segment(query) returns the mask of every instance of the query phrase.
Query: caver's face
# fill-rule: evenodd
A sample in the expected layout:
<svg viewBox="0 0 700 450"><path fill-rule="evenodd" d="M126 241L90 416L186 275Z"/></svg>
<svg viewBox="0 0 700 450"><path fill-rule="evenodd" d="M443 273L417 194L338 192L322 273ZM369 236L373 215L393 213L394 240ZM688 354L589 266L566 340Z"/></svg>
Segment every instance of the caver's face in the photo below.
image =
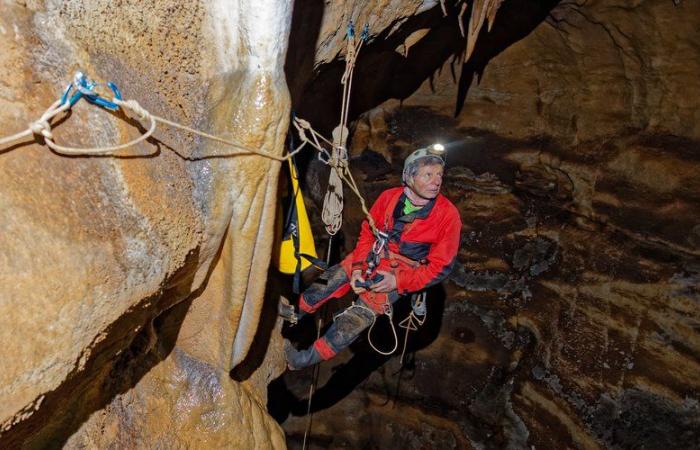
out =
<svg viewBox="0 0 700 450"><path fill-rule="evenodd" d="M442 164L431 164L419 167L418 171L413 178L409 186L410 189L419 196L426 199L434 199L439 194L442 182L443 174L444 170Z"/></svg>

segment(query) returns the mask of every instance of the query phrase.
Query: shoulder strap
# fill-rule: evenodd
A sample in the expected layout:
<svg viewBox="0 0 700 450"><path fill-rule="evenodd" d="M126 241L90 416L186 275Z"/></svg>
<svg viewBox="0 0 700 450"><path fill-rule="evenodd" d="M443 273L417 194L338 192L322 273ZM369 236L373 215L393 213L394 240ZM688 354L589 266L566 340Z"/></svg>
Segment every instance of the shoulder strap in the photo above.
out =
<svg viewBox="0 0 700 450"><path fill-rule="evenodd" d="M409 214L403 215L403 204L407 197L404 192L400 197L394 208L392 216L393 216L393 225L389 239L398 242L400 239L406 225L417 219L424 219L429 215L435 205L436 199L432 199L424 206L421 209Z"/></svg>

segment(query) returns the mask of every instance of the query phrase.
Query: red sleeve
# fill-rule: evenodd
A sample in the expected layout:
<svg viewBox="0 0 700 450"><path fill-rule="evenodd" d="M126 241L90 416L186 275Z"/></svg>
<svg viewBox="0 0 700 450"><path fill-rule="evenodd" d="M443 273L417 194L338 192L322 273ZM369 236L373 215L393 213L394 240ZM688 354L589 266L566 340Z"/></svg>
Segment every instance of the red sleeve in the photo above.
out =
<svg viewBox="0 0 700 450"><path fill-rule="evenodd" d="M352 269L361 269L363 265L366 261L375 241L375 237L371 230L367 219L364 219L362 223L359 237L355 248L352 255ZM389 190L382 192L369 211L375 222L378 227L382 225L387 205L391 197L391 192Z"/></svg>
<svg viewBox="0 0 700 450"><path fill-rule="evenodd" d="M397 287L399 294L404 295L412 292L416 292L443 281L451 271L456 261L460 243L461 219L456 208L453 206L446 211L445 217L441 224L441 232L436 243L432 245L427 257L427 263L414 269L408 268L401 268L396 271Z"/></svg>

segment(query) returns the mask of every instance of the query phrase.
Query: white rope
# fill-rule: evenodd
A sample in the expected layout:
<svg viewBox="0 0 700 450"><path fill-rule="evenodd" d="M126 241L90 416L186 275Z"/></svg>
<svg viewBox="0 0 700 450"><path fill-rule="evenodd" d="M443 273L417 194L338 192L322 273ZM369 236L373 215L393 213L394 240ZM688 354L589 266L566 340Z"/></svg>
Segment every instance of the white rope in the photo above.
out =
<svg viewBox="0 0 700 450"><path fill-rule="evenodd" d="M391 351L385 352L376 347L373 343L371 337L372 331L377 319L377 313L367 306L352 302L354 303L342 312L334 317L334 320L354 308L364 309L372 313L373 319L368 331L367 337L369 345L378 353L385 356L388 356L394 353L398 347L398 338L396 330L392 320L393 314L393 309L390 303L387 302L384 306L384 312L381 314L387 316L390 324L394 339L394 345Z"/></svg>
<svg viewBox="0 0 700 450"><path fill-rule="evenodd" d="M334 144L313 129L307 121L295 117L294 122L303 143L308 143L319 151L319 158L322 162L338 169L337 172L341 178L357 197L360 202L361 208L365 215L371 230L376 235L378 231L374 219L370 214L365 200L358 187L350 170L347 161L337 160L334 161L326 149L321 145L320 140L331 146ZM307 130L311 134L312 140L306 135ZM324 160L323 156L327 157Z"/></svg>
<svg viewBox="0 0 700 450"><path fill-rule="evenodd" d="M341 81L343 88L340 119L339 125L333 131L333 138L331 154L328 160L320 159L331 167L327 188L324 198L322 213L322 220L329 235L334 235L342 228L342 217L344 205L342 174L342 165L347 165L348 157L346 146L349 133L347 126L349 114L349 106L352 87L352 80L357 56L364 40L360 39L358 44L352 34L348 39L346 61L346 66Z"/></svg>
<svg viewBox="0 0 700 450"><path fill-rule="evenodd" d="M343 132L344 126L339 126L334 131L334 145L331 158L327 164L331 167L330 173L322 210L322 220L329 235L334 235L339 231L342 226L342 216L344 204L343 191L343 184L339 168L342 164L347 162L347 153L344 147L344 142L340 141Z"/></svg>
<svg viewBox="0 0 700 450"><path fill-rule="evenodd" d="M412 301L412 309L408 316L403 321L399 323L399 327L406 329L403 348L400 360L400 363L403 364L403 362L407 346L409 332L418 330L418 327L423 325L427 317L427 308L425 314L420 319L413 309L413 305L414 301L418 308L425 303L426 291L423 291L418 294L413 294Z"/></svg>
<svg viewBox="0 0 700 450"><path fill-rule="evenodd" d="M306 145L305 141L293 151L282 156L278 156L247 147L237 142L206 133L166 119L150 113L135 100L124 101L115 98L110 100L121 107L123 111L131 111L141 120L150 122L148 130L140 136L126 143L113 146L84 148L79 148L60 145L55 142L52 132L51 120L71 108L70 102L61 103L60 99L51 105L37 121L30 123L26 130L5 138L0 139L0 147L32 135L42 136L47 146L57 153L71 156L80 155L85 156L112 155L116 152L136 145L150 137L156 131L157 122L234 147L240 151L225 156L256 155L282 162L287 160L299 152Z"/></svg>
<svg viewBox="0 0 700 450"><path fill-rule="evenodd" d="M346 144L349 132L347 126L352 77L357 53L362 45L362 38L356 47L353 33L348 38L348 50L346 58L346 67L341 81L343 88L340 123L334 130L332 134L331 152L326 151L319 142L319 138L328 143L328 140L312 129L308 122L295 119L295 124L303 143L309 142L303 130L308 130L311 134L314 142L312 144L319 152L318 159L330 166L329 178L322 209L322 220L329 235L329 244L327 258L330 259L331 241L333 237L342 228L342 215L344 206L343 187L343 179L360 199L362 208L368 218L373 231L375 229L373 220L366 208L365 202L356 185L348 166L348 156L346 148ZM317 367L316 365L309 392L309 398L307 414L309 417L304 436L302 449L307 450L307 440L312 424L311 403L315 385L318 377ZM320 336L321 322L319 318L318 334L317 340Z"/></svg>

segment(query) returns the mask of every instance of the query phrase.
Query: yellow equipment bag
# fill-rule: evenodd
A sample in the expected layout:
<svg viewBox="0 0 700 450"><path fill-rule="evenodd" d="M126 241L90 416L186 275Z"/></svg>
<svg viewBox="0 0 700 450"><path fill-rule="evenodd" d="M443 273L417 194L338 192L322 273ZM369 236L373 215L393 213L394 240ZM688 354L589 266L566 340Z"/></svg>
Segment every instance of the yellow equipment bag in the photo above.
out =
<svg viewBox="0 0 700 450"><path fill-rule="evenodd" d="M318 260L310 224L303 198L300 191L299 180L295 164L289 158L290 184L288 206L284 212L279 205L277 217L277 235L278 239L275 248L275 263L280 272L286 274L295 274L308 268Z"/></svg>

